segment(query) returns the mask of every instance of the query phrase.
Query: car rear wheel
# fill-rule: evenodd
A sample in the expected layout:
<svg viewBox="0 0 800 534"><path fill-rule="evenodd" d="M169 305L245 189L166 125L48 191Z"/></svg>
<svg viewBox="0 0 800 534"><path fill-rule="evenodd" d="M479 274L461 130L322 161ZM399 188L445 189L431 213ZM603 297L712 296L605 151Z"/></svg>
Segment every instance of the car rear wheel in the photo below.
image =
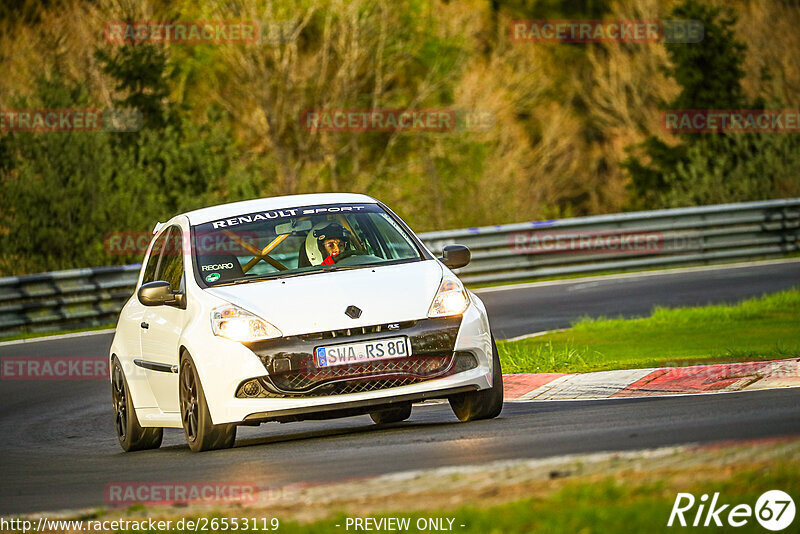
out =
<svg viewBox="0 0 800 534"><path fill-rule="evenodd" d="M140 450L153 449L160 447L163 436L163 429L159 427L153 427L143 428L138 422L130 392L122 367L118 359L114 357L112 364L112 399L115 418L115 428L120 445L124 451L129 452Z"/></svg>
<svg viewBox="0 0 800 534"><path fill-rule="evenodd" d="M370 413L370 416L374 423L381 425L382 424L388 424L403 421L410 417L412 409L411 402L400 406Z"/></svg>
<svg viewBox="0 0 800 534"><path fill-rule="evenodd" d="M229 448L234 445L236 434L236 425L232 424L213 425L202 386L192 360L188 354L184 354L181 358L179 378L180 382L179 391L182 423L187 441L192 451L197 452L219 449Z"/></svg>
<svg viewBox="0 0 800 534"><path fill-rule="evenodd" d="M493 363L493 384L491 388L484 390L460 394L449 398L451 408L460 421L465 422L476 420L495 418L500 414L503 406L503 387L502 372L495 340L492 337Z"/></svg>

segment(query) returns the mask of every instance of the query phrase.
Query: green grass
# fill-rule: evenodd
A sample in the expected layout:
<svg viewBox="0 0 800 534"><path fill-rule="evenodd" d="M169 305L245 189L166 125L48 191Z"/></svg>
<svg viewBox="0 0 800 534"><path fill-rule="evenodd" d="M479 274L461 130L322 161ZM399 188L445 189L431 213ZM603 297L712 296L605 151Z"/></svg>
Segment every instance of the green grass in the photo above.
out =
<svg viewBox="0 0 800 534"><path fill-rule="evenodd" d="M504 373L541 372L586 372L604 370L674 366L787 358L800 356L800 288L745 301L736 305L670 309L656 308L650 317L637 319L582 319L567 330L512 342L497 342Z"/></svg>
<svg viewBox="0 0 800 534"><path fill-rule="evenodd" d="M416 529L416 521L421 518L454 518L452 531L466 534L560 533L685 532L766 532L752 516L744 527L732 528L726 524L727 514L734 505L745 504L754 509L758 497L767 490L779 489L793 496L800 494L800 467L788 461L740 468L723 479L699 480L690 473L666 473L641 479L623 476L607 476L586 480L566 481L555 490L535 497L527 495L520 499L489 507L469 506L456 509L423 511L401 510L390 513L349 515L348 517L409 518L411 527L400 532L431 532ZM702 495L719 492L718 505L730 504L720 516L723 527L669 527L667 522L678 491L692 493L697 500L694 507L684 515L690 526ZM354 531L353 527L345 529L347 515L340 513L331 518L311 523L298 523L294 521L280 521L279 531L288 534L318 534ZM800 520L797 516L786 532L792 531ZM271 517L267 512L267 523Z"/></svg>
<svg viewBox="0 0 800 534"><path fill-rule="evenodd" d="M547 497L521 500L489 509L465 508L448 514L467 526L458 530L464 532L500 533L550 533L663 532L709 530L666 526L677 492L663 480L639 484L631 483L623 479L609 477L596 482L571 484ZM759 495L767 490L780 489L795 496L800 488L800 469L787 464L764 471L747 471L736 474L727 481L693 485L679 490L693 493L698 500L700 495L720 492L720 503L747 504L754 507ZM766 531L751 517L746 525L739 529L711 527L712 531L762 532ZM691 522L694 517L693 513L685 516ZM726 515L721 516L724 525ZM692 512L698 511L696 504Z"/></svg>

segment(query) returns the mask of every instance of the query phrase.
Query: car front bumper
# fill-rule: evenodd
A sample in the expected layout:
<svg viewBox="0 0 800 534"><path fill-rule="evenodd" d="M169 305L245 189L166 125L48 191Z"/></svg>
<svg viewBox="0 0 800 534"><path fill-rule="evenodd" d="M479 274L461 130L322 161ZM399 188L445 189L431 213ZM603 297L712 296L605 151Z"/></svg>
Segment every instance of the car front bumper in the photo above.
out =
<svg viewBox="0 0 800 534"><path fill-rule="evenodd" d="M492 342L486 313L476 298L461 317L441 319L426 319L402 323L395 329L373 330L314 334L289 337L244 345L236 343L235 353L225 357L229 360L225 366L216 365L217 358L194 358L198 363L214 361L213 370L199 370L214 424L246 422L282 421L354 415L400 402L414 402L488 388L492 385ZM470 355L474 360L467 370L459 371L453 366L448 372L394 383L403 385L362 391L347 389L341 391L358 391L340 394L325 394L316 389L310 392L277 390L268 386L278 383L277 378L289 372L307 370L314 367L313 358L315 346L356 342L374 338L408 336L412 347L412 357L439 357L445 353L455 361L455 354ZM241 385L258 378L270 390L267 395L259 398L242 398ZM234 364L237 359L242 359L242 365ZM373 375L364 380L376 380Z"/></svg>

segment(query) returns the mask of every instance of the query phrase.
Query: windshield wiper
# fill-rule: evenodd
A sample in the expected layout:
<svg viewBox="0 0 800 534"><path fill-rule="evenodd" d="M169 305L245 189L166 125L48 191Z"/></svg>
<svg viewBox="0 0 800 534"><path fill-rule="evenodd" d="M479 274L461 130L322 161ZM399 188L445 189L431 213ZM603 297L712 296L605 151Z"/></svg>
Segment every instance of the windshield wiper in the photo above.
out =
<svg viewBox="0 0 800 534"><path fill-rule="evenodd" d="M210 288L217 287L242 284L251 282L268 280L273 279L279 278L279 276L269 275L263 275L255 277L241 278L229 281L224 283L211 285ZM288 274L283 276L289 276Z"/></svg>
<svg viewBox="0 0 800 534"><path fill-rule="evenodd" d="M270 280L288 278L321 272L325 271L314 270L316 271L308 271L286 274L278 273L241 278L220 284L216 284L208 287L217 287L242 284L252 282Z"/></svg>
<svg viewBox="0 0 800 534"><path fill-rule="evenodd" d="M322 272L328 272L339 271L350 270L360 268L369 267L377 264L362 264L360 265L347 265L337 266L335 265L330 267L324 268Z"/></svg>
<svg viewBox="0 0 800 534"><path fill-rule="evenodd" d="M220 284L216 284L208 287L221 287L231 285L237 285L252 282L288 278L313 274L350 270L368 267L373 267L378 264L374 264L327 266L322 268L309 271L304 271L286 274L280 273L241 278Z"/></svg>

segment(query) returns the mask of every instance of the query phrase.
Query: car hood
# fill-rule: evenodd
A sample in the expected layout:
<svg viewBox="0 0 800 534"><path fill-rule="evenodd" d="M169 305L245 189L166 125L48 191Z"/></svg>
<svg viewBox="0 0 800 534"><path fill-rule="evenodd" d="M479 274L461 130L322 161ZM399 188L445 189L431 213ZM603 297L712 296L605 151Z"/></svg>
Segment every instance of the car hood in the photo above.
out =
<svg viewBox="0 0 800 534"><path fill-rule="evenodd" d="M256 314L280 329L284 336L398 322L425 318L442 279L443 269L435 259L387 266L365 267L351 270L319 273L206 289L212 294ZM345 314L345 309L352 305L362 310L361 316L355 320Z"/></svg>

